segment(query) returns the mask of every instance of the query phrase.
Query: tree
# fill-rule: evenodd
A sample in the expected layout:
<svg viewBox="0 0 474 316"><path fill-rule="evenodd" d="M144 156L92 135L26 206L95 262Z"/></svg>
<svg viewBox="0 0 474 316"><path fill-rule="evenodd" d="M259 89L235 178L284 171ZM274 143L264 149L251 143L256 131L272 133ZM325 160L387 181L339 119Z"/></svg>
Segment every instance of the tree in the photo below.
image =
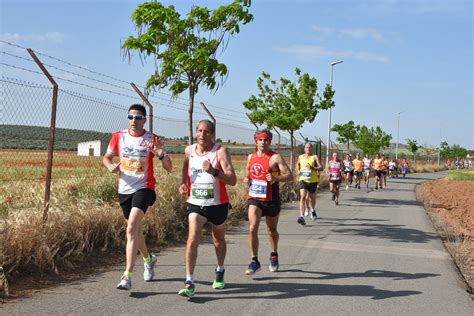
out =
<svg viewBox="0 0 474 316"><path fill-rule="evenodd" d="M257 85L260 92L257 96L253 95L243 103L244 107L251 111L250 118L253 122L260 124L265 124L270 128L276 127L279 129L286 131L290 134L292 158L290 164L293 169L294 137L294 132L301 128L305 122L313 122L320 109L326 110L334 106L333 98L334 92L328 84L323 95L324 99L321 99L317 93L317 79L310 77L308 73L302 74L300 69L296 68L295 71L296 77L294 82L284 78L280 78L279 84L271 78L269 73L262 72L262 76L258 78Z"/></svg>
<svg viewBox="0 0 474 316"><path fill-rule="evenodd" d="M450 158L451 156L451 149L450 147L446 141L442 141L440 145L440 156L444 159Z"/></svg>
<svg viewBox="0 0 474 316"><path fill-rule="evenodd" d="M349 154L350 142L354 140L356 136L358 131L360 130L360 126L359 125L355 126L353 121L352 120L345 124L336 124L330 129L333 131L338 133L339 135L336 140L340 143L346 143L347 145L347 150Z"/></svg>
<svg viewBox="0 0 474 316"><path fill-rule="evenodd" d="M182 18L173 5L166 7L156 1L146 2L138 5L131 17L138 32L138 37L129 36L122 47L126 55L131 59L131 53L136 50L143 61L150 56L154 59L156 67L155 72L151 75L146 84L146 89L168 87L174 97L187 90L189 95L188 123L189 127L189 145L193 142L193 130L192 123L194 99L200 85L202 84L211 90L217 90L222 82L228 74L228 70L225 64L219 62L216 57L219 47L224 50L231 36L240 32L240 24L247 24L253 20L253 15L247 12L252 0L234 0L231 4L212 10L204 7L194 6L184 19Z"/></svg>
<svg viewBox="0 0 474 316"><path fill-rule="evenodd" d="M413 154L413 159L415 163L416 161L416 153L419 148L421 148L417 143L417 141L415 140L410 139L406 139L408 148L411 153Z"/></svg>
<svg viewBox="0 0 474 316"><path fill-rule="evenodd" d="M458 158L458 159L462 158L466 158L466 157L468 153L467 149L464 148L457 144L454 144L451 148L451 153L453 158Z"/></svg>
<svg viewBox="0 0 474 316"><path fill-rule="evenodd" d="M364 154L368 154L372 156L379 152L381 148L389 147L392 136L393 135L385 133L378 125L375 129L373 127L369 129L367 126L363 125L359 129L352 143L358 148L364 152Z"/></svg>

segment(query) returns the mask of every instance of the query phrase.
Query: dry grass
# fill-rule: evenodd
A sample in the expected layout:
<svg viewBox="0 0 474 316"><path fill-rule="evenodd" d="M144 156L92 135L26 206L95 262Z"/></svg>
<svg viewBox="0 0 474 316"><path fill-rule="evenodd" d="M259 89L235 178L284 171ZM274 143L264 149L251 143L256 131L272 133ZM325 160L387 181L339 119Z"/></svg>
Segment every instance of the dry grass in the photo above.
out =
<svg viewBox="0 0 474 316"><path fill-rule="evenodd" d="M415 173L427 173L440 171L445 170L447 170L446 166L442 164L438 165L437 163L430 164L426 163L418 163L411 166L410 167L410 172Z"/></svg>
<svg viewBox="0 0 474 316"><path fill-rule="evenodd" d="M0 182L0 201L5 201L0 209L0 266L4 267L6 273L11 277L21 273L60 273L64 269L69 269L86 256L123 247L125 243L125 223L117 199L117 177L103 172L103 177L62 179L53 181L51 204L47 224L42 223L43 209L44 181L22 181ZM143 231L148 244L157 245L180 242L185 239L187 229L184 198L179 195L180 173L181 161L174 161L175 169L171 175L159 170L157 176L157 199L154 205L148 209L143 225ZM233 207L229 216L229 224L235 223L246 217L245 202L245 194L246 186L242 183L244 162L234 162L239 180L235 187L227 187ZM282 197L283 201L293 186L282 187Z"/></svg>

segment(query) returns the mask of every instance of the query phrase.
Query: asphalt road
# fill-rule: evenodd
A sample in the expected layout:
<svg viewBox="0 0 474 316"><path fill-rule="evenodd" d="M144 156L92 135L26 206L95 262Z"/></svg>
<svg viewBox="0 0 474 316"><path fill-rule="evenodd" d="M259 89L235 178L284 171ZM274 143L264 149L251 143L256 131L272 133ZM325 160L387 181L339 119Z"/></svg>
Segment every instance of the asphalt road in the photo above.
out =
<svg viewBox="0 0 474 316"><path fill-rule="evenodd" d="M263 224L260 230L260 259L263 269L253 276L243 275L249 261L246 223L227 233L228 251L226 261L226 289L212 290L213 271L216 261L212 244L208 237L201 243L195 275L196 295L191 300L178 296L177 291L181 288L184 276L184 247L171 248L158 254L155 281L146 283L140 278L143 270L141 259L137 261L132 292L115 290L124 266L115 266L105 273L97 274L81 281L67 284L44 291L29 298L15 300L0 306L0 314L69 314L73 315L106 314L120 315L124 314L195 315L213 314L218 315L463 315L473 315L474 304L457 272L452 260L434 229L422 205L416 201L414 190L415 184L444 175L445 174L414 174L405 179L389 179L389 188L385 190L350 189L342 192L339 206L335 206L328 191L319 192L317 202L319 219L303 227L297 224L297 203L288 203L282 211L279 227L280 237L279 257L281 270L275 274L268 271L269 241Z"/></svg>

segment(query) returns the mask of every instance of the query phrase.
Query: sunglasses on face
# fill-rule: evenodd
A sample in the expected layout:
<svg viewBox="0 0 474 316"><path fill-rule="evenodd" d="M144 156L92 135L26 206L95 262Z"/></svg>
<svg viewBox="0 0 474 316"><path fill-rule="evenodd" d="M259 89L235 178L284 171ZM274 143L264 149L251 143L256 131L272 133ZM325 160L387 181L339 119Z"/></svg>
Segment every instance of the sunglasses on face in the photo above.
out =
<svg viewBox="0 0 474 316"><path fill-rule="evenodd" d="M136 115L128 114L128 118L129 120L133 120L134 119L139 121L145 118L145 116L140 114Z"/></svg>

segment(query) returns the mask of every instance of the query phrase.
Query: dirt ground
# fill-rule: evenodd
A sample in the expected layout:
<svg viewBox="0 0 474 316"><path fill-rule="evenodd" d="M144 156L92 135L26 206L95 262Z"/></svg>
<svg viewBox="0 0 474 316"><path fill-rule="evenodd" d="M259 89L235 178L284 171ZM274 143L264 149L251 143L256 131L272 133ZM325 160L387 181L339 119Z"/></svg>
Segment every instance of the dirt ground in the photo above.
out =
<svg viewBox="0 0 474 316"><path fill-rule="evenodd" d="M474 181L449 180L441 179L426 183L417 188L417 194L420 200L422 200L432 219L434 225L440 233L447 248L458 265L459 269L470 288L469 291L473 294L474 278Z"/></svg>

